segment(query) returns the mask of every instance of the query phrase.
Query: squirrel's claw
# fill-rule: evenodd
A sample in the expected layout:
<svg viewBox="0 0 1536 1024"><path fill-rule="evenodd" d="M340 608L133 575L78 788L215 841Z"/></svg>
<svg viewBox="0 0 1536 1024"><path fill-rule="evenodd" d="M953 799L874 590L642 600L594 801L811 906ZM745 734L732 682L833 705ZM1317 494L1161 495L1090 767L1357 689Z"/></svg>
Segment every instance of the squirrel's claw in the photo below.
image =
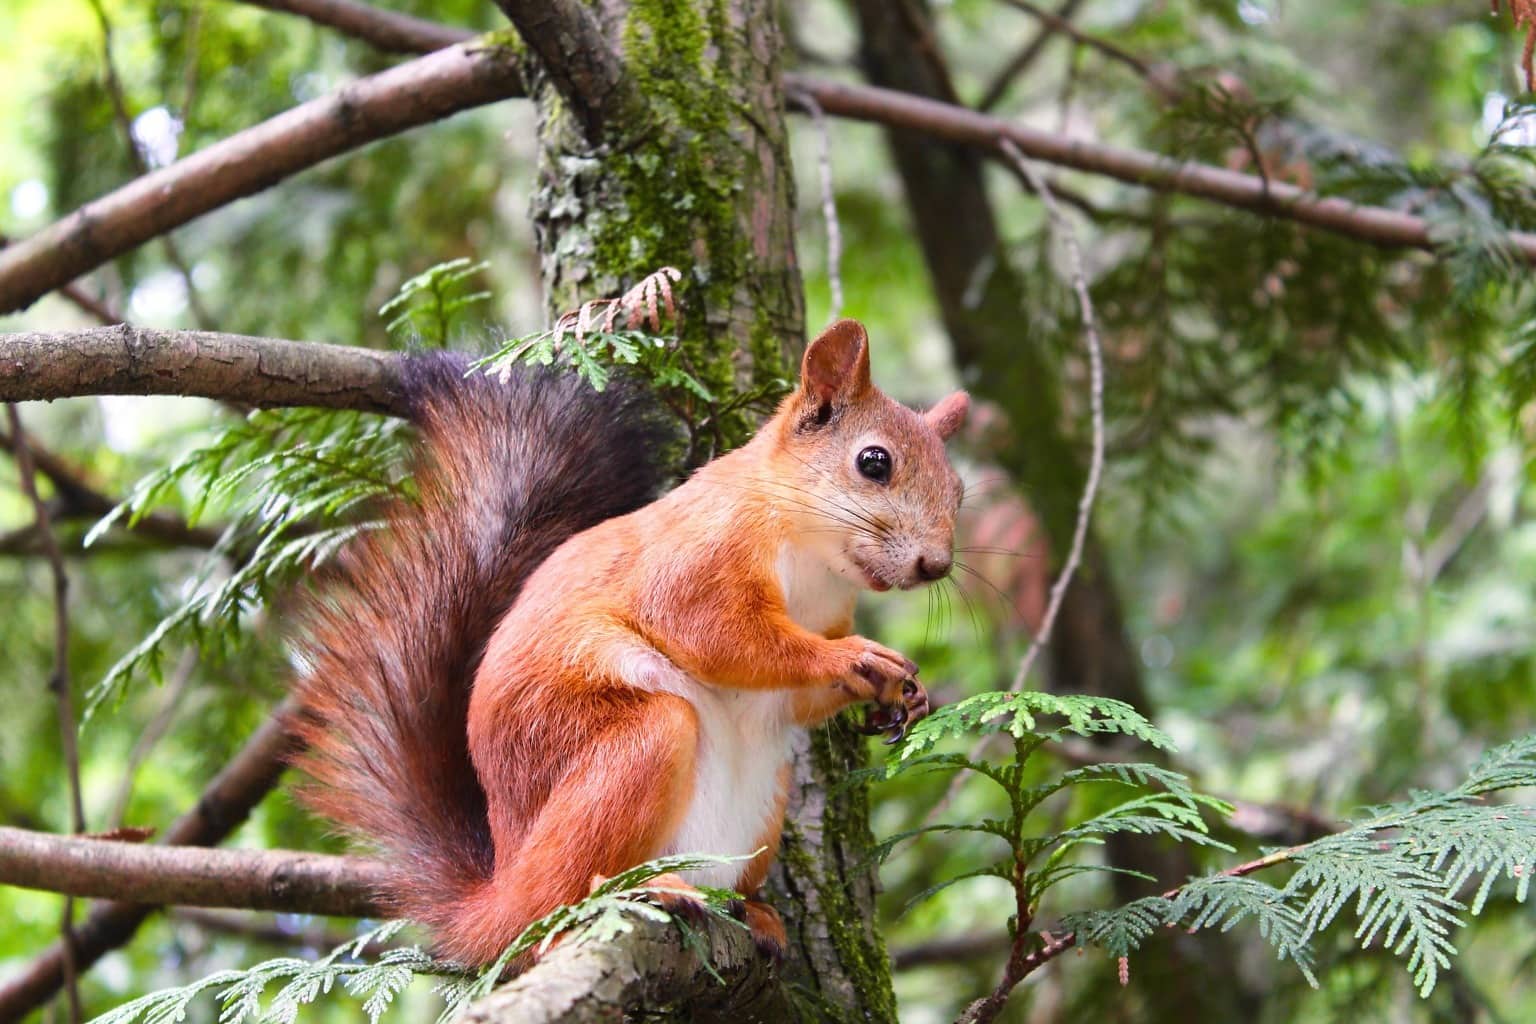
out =
<svg viewBox="0 0 1536 1024"><path fill-rule="evenodd" d="M885 745L894 745L903 739L909 726L925 717L932 708L925 690L917 680L909 677L902 682L901 702L870 708L859 731L866 735L886 734Z"/></svg>

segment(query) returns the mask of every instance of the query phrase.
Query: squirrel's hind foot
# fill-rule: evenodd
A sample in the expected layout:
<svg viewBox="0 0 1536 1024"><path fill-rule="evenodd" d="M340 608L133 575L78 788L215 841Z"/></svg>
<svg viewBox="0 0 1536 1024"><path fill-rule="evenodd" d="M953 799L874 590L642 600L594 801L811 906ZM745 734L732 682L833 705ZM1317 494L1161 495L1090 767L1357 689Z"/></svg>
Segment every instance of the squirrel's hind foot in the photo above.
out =
<svg viewBox="0 0 1536 1024"><path fill-rule="evenodd" d="M747 900L744 905L746 923L758 952L769 958L776 964L782 962L787 954L788 943L785 927L777 910L768 903L757 900Z"/></svg>

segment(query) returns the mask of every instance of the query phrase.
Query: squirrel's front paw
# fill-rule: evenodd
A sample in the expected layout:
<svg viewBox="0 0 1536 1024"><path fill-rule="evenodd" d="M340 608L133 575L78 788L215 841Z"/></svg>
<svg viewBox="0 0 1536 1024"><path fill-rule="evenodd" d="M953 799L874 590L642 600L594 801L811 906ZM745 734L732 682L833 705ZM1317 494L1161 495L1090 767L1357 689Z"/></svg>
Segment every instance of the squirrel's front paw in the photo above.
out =
<svg viewBox="0 0 1536 1024"><path fill-rule="evenodd" d="M846 642L854 646L853 661L841 685L857 700L867 700L888 706L901 702L904 683L912 678L918 670L917 664L896 651L860 637L849 637Z"/></svg>
<svg viewBox="0 0 1536 1024"><path fill-rule="evenodd" d="M884 742L888 745L896 743L905 735L907 728L928 715L931 709L930 701L924 687L914 678L908 678L903 685L901 703L878 706L869 710L866 716L862 731L869 736L884 732L888 737Z"/></svg>
<svg viewBox="0 0 1536 1024"><path fill-rule="evenodd" d="M888 733L888 744L898 741L904 734L907 724L928 714L929 704L926 692L914 677L918 670L916 663L891 649L861 638L850 638L862 645L856 658L848 681L844 683L857 699L873 701L878 707L869 711L863 727L868 734Z"/></svg>

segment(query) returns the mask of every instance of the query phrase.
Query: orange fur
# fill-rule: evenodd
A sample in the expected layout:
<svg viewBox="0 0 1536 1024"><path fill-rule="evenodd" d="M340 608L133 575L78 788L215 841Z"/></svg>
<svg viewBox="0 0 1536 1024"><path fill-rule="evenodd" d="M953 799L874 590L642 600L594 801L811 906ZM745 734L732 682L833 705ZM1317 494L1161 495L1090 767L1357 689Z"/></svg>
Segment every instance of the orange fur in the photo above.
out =
<svg viewBox="0 0 1536 1024"><path fill-rule="evenodd" d="M788 729L820 722L857 700L927 711L911 662L895 651L849 633L857 591L919 585L947 566L961 487L942 446L966 413L964 394L949 397L926 417L887 398L869 380L867 340L859 324L841 320L807 348L800 387L749 444L708 464L662 499L584 530L562 543L532 572L490 636L472 674L466 737L494 848L488 872L434 923L444 947L466 960L489 961L533 919L588 892L592 881L667 852L734 854L767 847L728 877L742 893L755 897L778 849L787 783ZM748 921L764 947L784 948L784 930L771 906L749 902ZM854 467L869 446L881 446L894 458L888 481L875 481ZM739 806L721 787L743 787Z"/></svg>

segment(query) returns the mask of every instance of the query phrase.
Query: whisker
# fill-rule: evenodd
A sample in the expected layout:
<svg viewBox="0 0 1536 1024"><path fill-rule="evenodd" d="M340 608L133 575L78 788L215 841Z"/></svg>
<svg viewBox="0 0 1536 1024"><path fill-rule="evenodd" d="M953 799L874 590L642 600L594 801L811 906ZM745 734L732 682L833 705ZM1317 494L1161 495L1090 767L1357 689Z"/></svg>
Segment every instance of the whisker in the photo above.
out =
<svg viewBox="0 0 1536 1024"><path fill-rule="evenodd" d="M1023 558L1039 558L1038 554L1021 549L1012 549L982 545L955 547L955 553L972 553L1005 555Z"/></svg>
<svg viewBox="0 0 1536 1024"><path fill-rule="evenodd" d="M960 599L966 610L972 626L974 642L979 646L984 642L984 632L975 602L964 591L952 577L946 580L953 588L954 592Z"/></svg>
<svg viewBox="0 0 1536 1024"><path fill-rule="evenodd" d="M932 630L935 608L935 592L938 588L929 588L926 598L925 607L925 624L923 640L923 647L928 647L933 640L933 634Z"/></svg>
<svg viewBox="0 0 1536 1024"><path fill-rule="evenodd" d="M965 572L975 579L983 584L996 595L1003 608L1012 614L1015 609L1013 600L998 586L978 571L963 561L955 560L953 564L955 568Z"/></svg>
<svg viewBox="0 0 1536 1024"><path fill-rule="evenodd" d="M883 539L884 535L877 527L872 527L856 520L847 518L840 513L848 511L826 503L824 499L814 493L775 481L756 481L792 491L799 491L816 500L816 504L784 494L731 482L727 483L749 493L760 494L771 499L784 502L807 513L839 524L853 531L858 532L875 539Z"/></svg>
<svg viewBox="0 0 1536 1024"><path fill-rule="evenodd" d="M842 484L825 471L803 459L791 452L787 452L791 458L812 472L819 475L833 485L840 494L844 494L857 508L848 510L854 514L867 519L874 525L873 511L863 504L856 495L846 492ZM891 504L889 498L881 493L889 508Z"/></svg>
<svg viewBox="0 0 1536 1024"><path fill-rule="evenodd" d="M981 493L987 488L1010 483L1010 478L1005 474L999 474L994 476L981 478L973 481L967 482L962 490L962 494L967 497Z"/></svg>
<svg viewBox="0 0 1536 1024"><path fill-rule="evenodd" d="M871 516L862 514L859 510L832 504L824 497L808 489L782 481L769 478L751 478L760 483L795 493L801 494L817 503L822 507L850 516L877 531L886 531L886 526Z"/></svg>

